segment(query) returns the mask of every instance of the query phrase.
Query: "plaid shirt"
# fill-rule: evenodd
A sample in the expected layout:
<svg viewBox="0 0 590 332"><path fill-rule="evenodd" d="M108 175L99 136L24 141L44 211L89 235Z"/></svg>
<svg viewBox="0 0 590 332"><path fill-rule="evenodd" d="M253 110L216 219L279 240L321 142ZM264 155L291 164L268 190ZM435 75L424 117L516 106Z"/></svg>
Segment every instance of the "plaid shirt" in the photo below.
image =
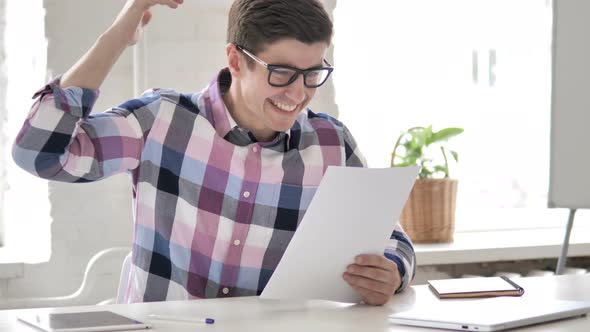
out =
<svg viewBox="0 0 590 332"><path fill-rule="evenodd" d="M126 302L154 301L256 295L261 293L286 249L314 194L328 165L364 167L364 160L347 128L334 118L307 110L302 112L292 128L266 143L257 142L250 132L237 126L224 104L221 96L231 85L231 74L223 69L207 88L196 94L180 94L170 90L149 90L140 97L101 113L89 115L99 92L75 87L60 88L59 77L37 93L35 102L14 144L13 157L20 166L35 175L52 180L76 183L94 181L122 172L129 172L133 178L135 220L132 261L126 295ZM396 263L403 280L401 290L409 284L415 272L415 255L410 242L398 223L384 255Z"/></svg>

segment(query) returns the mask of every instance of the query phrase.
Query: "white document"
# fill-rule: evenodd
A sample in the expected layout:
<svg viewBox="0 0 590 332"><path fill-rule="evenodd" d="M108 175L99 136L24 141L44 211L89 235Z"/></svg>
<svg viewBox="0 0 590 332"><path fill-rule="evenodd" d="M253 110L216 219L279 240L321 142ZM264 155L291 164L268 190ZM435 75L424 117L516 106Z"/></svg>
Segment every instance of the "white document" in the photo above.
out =
<svg viewBox="0 0 590 332"><path fill-rule="evenodd" d="M360 254L383 254L419 171L419 167L400 167L379 169L329 166L309 207L282 258L260 297L274 299L319 299L353 303L359 302L361 298L342 278L347 266L353 263L356 256Z"/></svg>

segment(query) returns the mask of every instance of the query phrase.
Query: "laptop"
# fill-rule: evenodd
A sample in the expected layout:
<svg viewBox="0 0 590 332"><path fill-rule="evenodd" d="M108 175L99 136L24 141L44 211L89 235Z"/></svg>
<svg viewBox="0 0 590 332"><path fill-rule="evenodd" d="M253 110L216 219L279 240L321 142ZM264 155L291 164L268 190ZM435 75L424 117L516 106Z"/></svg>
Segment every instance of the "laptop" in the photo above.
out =
<svg viewBox="0 0 590 332"><path fill-rule="evenodd" d="M590 301L573 301L516 297L498 297L494 298L461 300L447 300L426 302L406 311L397 312L389 316L389 321L396 324L464 331L498 331L557 320L585 316L590 310Z"/></svg>

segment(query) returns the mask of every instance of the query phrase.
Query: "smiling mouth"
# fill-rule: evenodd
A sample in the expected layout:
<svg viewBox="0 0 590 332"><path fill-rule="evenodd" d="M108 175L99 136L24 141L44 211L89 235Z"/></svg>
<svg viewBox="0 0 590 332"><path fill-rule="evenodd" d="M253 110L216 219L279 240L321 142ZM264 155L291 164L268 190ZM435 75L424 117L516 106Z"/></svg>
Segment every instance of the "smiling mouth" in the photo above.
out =
<svg viewBox="0 0 590 332"><path fill-rule="evenodd" d="M292 112L296 110L298 105L290 105L286 104L276 101L269 99L271 104L276 107L280 110L287 112Z"/></svg>

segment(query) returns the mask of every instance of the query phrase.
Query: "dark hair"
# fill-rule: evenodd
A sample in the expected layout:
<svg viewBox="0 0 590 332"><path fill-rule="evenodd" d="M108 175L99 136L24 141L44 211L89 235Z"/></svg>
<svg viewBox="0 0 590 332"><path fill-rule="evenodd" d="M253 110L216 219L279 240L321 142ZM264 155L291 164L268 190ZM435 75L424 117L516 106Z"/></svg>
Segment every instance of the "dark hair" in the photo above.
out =
<svg viewBox="0 0 590 332"><path fill-rule="evenodd" d="M238 45L254 53L262 52L265 46L284 38L291 38L307 44L318 42L325 42L330 46L333 29L333 25L322 4L317 0L235 0L231 6L228 18L227 42Z"/></svg>

